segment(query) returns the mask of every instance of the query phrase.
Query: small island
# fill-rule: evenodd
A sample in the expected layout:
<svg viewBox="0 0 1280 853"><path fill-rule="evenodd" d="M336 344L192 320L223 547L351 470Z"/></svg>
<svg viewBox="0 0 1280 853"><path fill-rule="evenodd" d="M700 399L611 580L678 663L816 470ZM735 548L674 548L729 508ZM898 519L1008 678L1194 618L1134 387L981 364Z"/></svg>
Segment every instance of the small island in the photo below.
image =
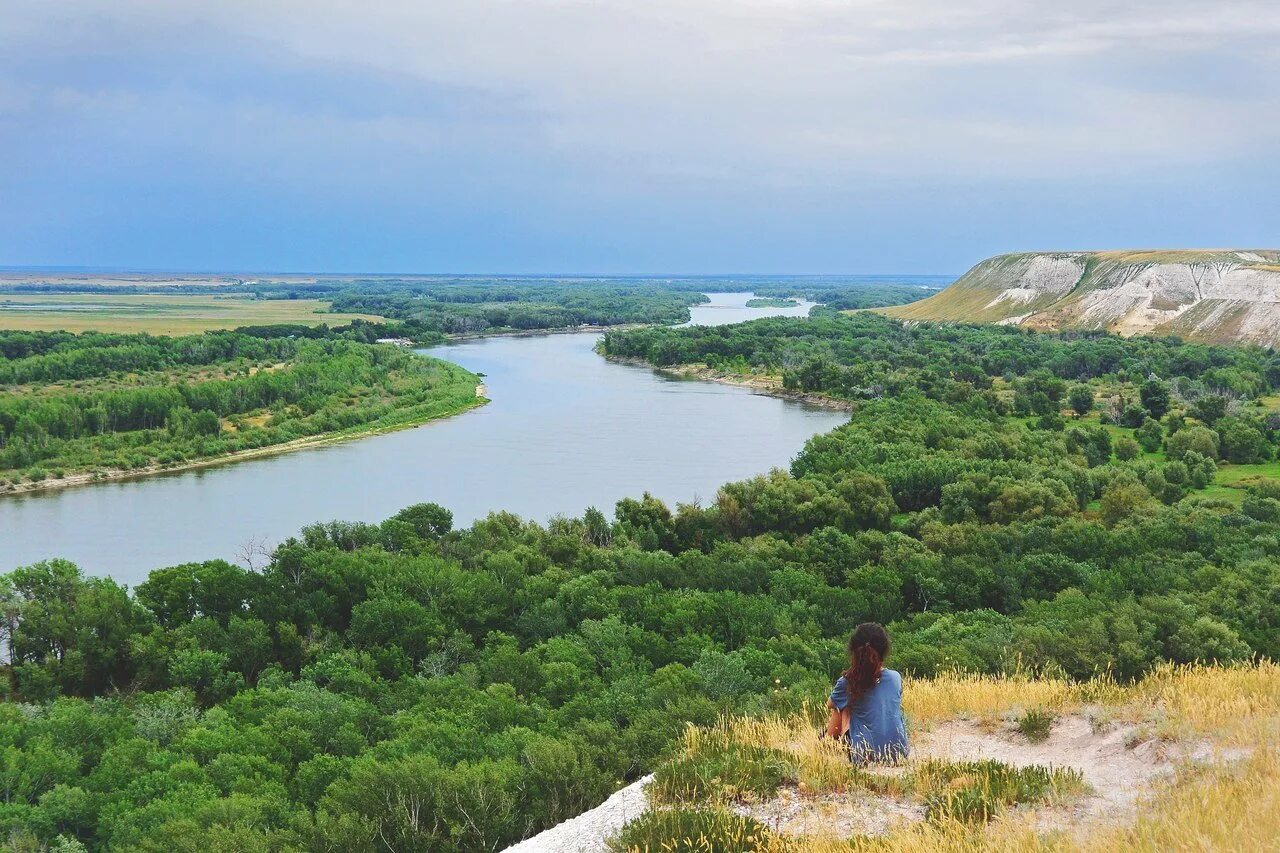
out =
<svg viewBox="0 0 1280 853"><path fill-rule="evenodd" d="M746 301L745 306L751 308L795 308L800 306L799 300L791 298L771 297L755 297Z"/></svg>

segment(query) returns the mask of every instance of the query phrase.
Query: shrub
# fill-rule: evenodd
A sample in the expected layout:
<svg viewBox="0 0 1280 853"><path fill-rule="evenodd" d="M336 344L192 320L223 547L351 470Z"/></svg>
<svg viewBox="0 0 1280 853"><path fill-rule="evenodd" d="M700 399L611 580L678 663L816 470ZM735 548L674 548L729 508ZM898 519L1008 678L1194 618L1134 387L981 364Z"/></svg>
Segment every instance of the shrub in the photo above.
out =
<svg viewBox="0 0 1280 853"><path fill-rule="evenodd" d="M911 772L910 783L924 798L927 818L933 821L953 819L973 822L988 820L1008 806L1025 803L1044 803L1082 792L1087 789L1080 771L1068 768L1047 768L1036 765L1016 767L992 760L965 762L951 762L930 759L921 763Z"/></svg>
<svg viewBox="0 0 1280 853"><path fill-rule="evenodd" d="M1194 452L1210 459L1218 458L1219 440L1217 433L1204 427L1192 426L1181 429L1168 438L1167 454L1171 460L1182 460L1187 453Z"/></svg>
<svg viewBox="0 0 1280 853"><path fill-rule="evenodd" d="M1121 461L1130 461L1134 459L1139 455L1140 449L1138 443L1133 439L1126 436L1122 436L1115 441L1114 450L1116 458Z"/></svg>
<svg viewBox="0 0 1280 853"><path fill-rule="evenodd" d="M1161 448L1163 437L1163 430L1160 424L1156 420L1148 418L1135 431L1135 437L1144 450L1150 453L1158 452Z"/></svg>
<svg viewBox="0 0 1280 853"><path fill-rule="evenodd" d="M1136 403L1130 403L1124 407L1121 416L1121 421L1123 425L1130 427L1136 428L1142 425L1148 418L1148 411L1142 406Z"/></svg>
<svg viewBox="0 0 1280 853"><path fill-rule="evenodd" d="M770 845L770 831L758 821L722 810L661 809L648 812L625 825L609 843L610 850L620 853L659 851L663 853L744 853L767 850Z"/></svg>
<svg viewBox="0 0 1280 853"><path fill-rule="evenodd" d="M693 755L675 759L658 770L647 792L655 802L670 803L700 802L719 799L735 799L747 795L769 797L781 786L794 778L794 765L784 754L766 747L735 743L727 740L719 743L706 743ZM720 740L709 734L707 740Z"/></svg>
<svg viewBox="0 0 1280 853"><path fill-rule="evenodd" d="M1073 387L1068 396L1068 404L1078 417L1082 417L1092 411L1094 400L1093 390L1087 385L1081 384Z"/></svg>
<svg viewBox="0 0 1280 853"><path fill-rule="evenodd" d="M1053 713L1044 709L1029 709L1017 721L1017 730L1031 742L1041 742L1048 739L1051 733L1052 727L1056 719Z"/></svg>

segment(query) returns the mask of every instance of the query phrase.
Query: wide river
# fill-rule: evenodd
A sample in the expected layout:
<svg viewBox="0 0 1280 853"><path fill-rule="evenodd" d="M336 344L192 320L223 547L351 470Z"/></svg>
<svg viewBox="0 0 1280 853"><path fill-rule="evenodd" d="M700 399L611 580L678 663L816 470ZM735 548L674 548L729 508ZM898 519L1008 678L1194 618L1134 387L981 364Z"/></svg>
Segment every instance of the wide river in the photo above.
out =
<svg viewBox="0 0 1280 853"><path fill-rule="evenodd" d="M478 409L413 429L223 466L0 499L0 572L54 556L70 559L87 571L135 585L153 568L218 557L235 560L247 542L270 547L308 523L336 519L378 522L413 502L433 501L452 509L457 524L465 524L501 508L542 522L557 514L577 515L593 504L610 514L616 500L648 491L670 503L712 500L720 484L786 465L809 437L844 422L845 414L761 395L734 386L667 378L647 368L609 363L593 351L597 333L483 338L428 350L484 375L491 403ZM807 313L809 305L796 309L747 309L746 294L713 294L713 303L693 309L695 324L719 324L770 315Z"/></svg>

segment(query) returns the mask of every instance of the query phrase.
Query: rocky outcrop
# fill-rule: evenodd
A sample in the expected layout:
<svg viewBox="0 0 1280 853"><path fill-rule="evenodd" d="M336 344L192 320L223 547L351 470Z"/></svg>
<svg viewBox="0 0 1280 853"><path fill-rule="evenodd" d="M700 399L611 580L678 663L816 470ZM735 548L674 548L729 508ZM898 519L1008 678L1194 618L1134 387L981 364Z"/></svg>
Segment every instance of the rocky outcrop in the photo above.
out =
<svg viewBox="0 0 1280 853"><path fill-rule="evenodd" d="M648 808L648 801L644 790L653 777L649 775L617 791L602 804L543 832L506 849L503 853L609 853L608 840L629 821L642 815Z"/></svg>
<svg viewBox="0 0 1280 853"><path fill-rule="evenodd" d="M1193 340L1280 345L1280 250L1189 250L1163 251L1028 253L995 256L978 264L948 288L925 300L885 310L902 319L1016 324L1041 329L1083 329L1106 330L1126 335L1141 334L1176 335Z"/></svg>

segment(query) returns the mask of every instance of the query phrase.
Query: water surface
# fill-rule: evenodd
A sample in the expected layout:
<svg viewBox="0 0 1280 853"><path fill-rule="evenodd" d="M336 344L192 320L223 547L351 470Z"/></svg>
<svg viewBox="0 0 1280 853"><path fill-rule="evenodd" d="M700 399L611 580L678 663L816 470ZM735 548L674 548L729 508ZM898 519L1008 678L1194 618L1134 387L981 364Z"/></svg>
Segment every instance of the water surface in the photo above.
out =
<svg viewBox="0 0 1280 853"><path fill-rule="evenodd" d="M720 484L787 464L809 436L843 423L844 414L759 395L737 387L662 377L648 368L611 364L593 352L596 333L479 339L432 349L428 352L484 374L491 404L410 430L211 468L0 499L0 572L56 555L70 559L92 574L107 574L132 586L157 567L217 557L235 560L246 542L269 547L311 522L336 519L378 522L414 502L435 501L451 509L460 525L500 508L542 521L556 514L578 514L593 504L609 513L617 499L648 491L670 502L713 499ZM695 323L809 310L744 308L745 294L715 294L713 304L695 309Z"/></svg>

